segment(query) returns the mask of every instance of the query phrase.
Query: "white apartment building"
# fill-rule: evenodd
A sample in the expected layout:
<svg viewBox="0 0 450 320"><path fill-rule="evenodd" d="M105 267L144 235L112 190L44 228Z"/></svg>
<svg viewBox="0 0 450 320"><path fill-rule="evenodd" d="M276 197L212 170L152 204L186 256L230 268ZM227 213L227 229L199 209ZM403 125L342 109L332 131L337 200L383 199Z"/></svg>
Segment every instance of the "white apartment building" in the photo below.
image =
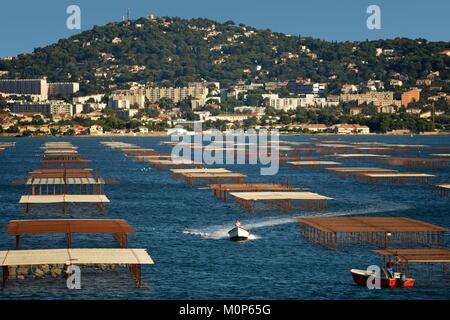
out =
<svg viewBox="0 0 450 320"><path fill-rule="evenodd" d="M382 92L372 91L368 92L359 94L341 94L340 99L343 102L358 101L358 104L367 103L372 103L376 106L384 106L395 105L398 103L394 99L394 93L391 91Z"/></svg>
<svg viewBox="0 0 450 320"><path fill-rule="evenodd" d="M50 106L50 111L51 115L55 118L69 116L73 116L73 108L72 104L63 102L64 101L59 101L61 102L51 103Z"/></svg>
<svg viewBox="0 0 450 320"><path fill-rule="evenodd" d="M207 87L199 86L193 87L148 87L144 89L144 93L147 98L150 102L156 102L163 98L171 99L175 104L187 98L191 97L196 100L205 101L208 95L209 91Z"/></svg>
<svg viewBox="0 0 450 320"><path fill-rule="evenodd" d="M127 100L111 100L110 98L108 105L109 103L109 107L110 107L117 110L118 109L130 109L130 102Z"/></svg>
<svg viewBox="0 0 450 320"><path fill-rule="evenodd" d="M132 107L135 107L139 109L143 109L145 106L145 96L141 94L129 91L116 91L111 94L109 98L110 106L111 107L115 107L113 106L116 100L117 101L125 101L128 105L128 107L116 107L121 109L125 108L128 109Z"/></svg>
<svg viewBox="0 0 450 320"><path fill-rule="evenodd" d="M313 94L307 94L300 97L290 98L280 98L278 94L263 94L262 97L268 100L268 105L276 109L285 111L292 110L299 108L317 107L321 108L329 106L335 106L339 103L335 101L328 101L326 98L318 97Z"/></svg>
<svg viewBox="0 0 450 320"><path fill-rule="evenodd" d="M144 108L145 104L145 99L152 103L154 103L164 98L172 100L175 104L187 98L191 97L192 99L197 101L196 105L199 106L204 105L209 91L207 87L202 85L197 85L190 87L157 87L153 86L141 88L135 88L128 90L123 90L115 91L109 98L113 100L126 100L130 102L130 105L137 104L140 108Z"/></svg>
<svg viewBox="0 0 450 320"><path fill-rule="evenodd" d="M265 112L265 108L263 107L245 106L241 106L239 107L235 107L234 110L236 112L249 112L253 113L264 114Z"/></svg>
<svg viewBox="0 0 450 320"><path fill-rule="evenodd" d="M59 95L61 96L68 97L75 93L79 91L79 83L75 82L67 82L63 83L49 83L48 86L48 96L55 96Z"/></svg>
<svg viewBox="0 0 450 320"><path fill-rule="evenodd" d="M71 100L75 103L78 103L83 104L90 100L94 101L95 102L99 102L103 99L104 95L105 94L95 94L93 95L77 97L75 97Z"/></svg>
<svg viewBox="0 0 450 320"><path fill-rule="evenodd" d="M31 112L36 113L40 113L46 116L51 116L55 117L60 116L73 116L73 108L72 104L57 100L50 101L39 103L23 103L12 105L10 108L12 112L16 113Z"/></svg>
<svg viewBox="0 0 450 320"><path fill-rule="evenodd" d="M8 95L29 95L37 98L38 101L47 101L49 96L57 96L55 95L69 96L79 91L79 83L75 82L57 83L47 83L47 79L7 79L3 80L0 80L0 93Z"/></svg>
<svg viewBox="0 0 450 320"><path fill-rule="evenodd" d="M12 95L27 95L36 96L39 101L44 101L48 99L48 84L46 79L6 79L4 80L0 80L0 93Z"/></svg>

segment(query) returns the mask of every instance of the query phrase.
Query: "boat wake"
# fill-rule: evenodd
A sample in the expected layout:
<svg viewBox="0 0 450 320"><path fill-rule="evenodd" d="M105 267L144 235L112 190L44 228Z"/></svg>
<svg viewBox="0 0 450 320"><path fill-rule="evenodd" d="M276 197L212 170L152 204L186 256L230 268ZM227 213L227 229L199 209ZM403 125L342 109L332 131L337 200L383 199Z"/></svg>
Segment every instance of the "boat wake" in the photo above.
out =
<svg viewBox="0 0 450 320"><path fill-rule="evenodd" d="M204 229L204 231L198 229L194 229L184 230L181 232L184 234L198 236L202 238L207 239L218 240L228 238L228 232L232 227L228 226L226 227L222 226L217 226L217 230L214 230L214 227L208 227ZM248 238L247 241L250 240L257 240L261 238L259 235L254 234L250 233ZM247 224L246 227L251 226L250 224Z"/></svg>
<svg viewBox="0 0 450 320"><path fill-rule="evenodd" d="M390 212L396 212L406 210L410 208L409 206L397 205L393 205L385 208L368 208L357 210L316 213L307 213L287 218L274 218L261 221L249 221L241 220L242 226L251 232L255 229L287 224L296 222L295 218L304 217L327 217L355 215L363 215ZM228 238L228 232L233 226L232 222L231 224L210 226L202 228L192 229L186 229L181 232L184 234L196 236L206 239L217 240ZM256 240L261 238L260 236L251 233L248 240Z"/></svg>

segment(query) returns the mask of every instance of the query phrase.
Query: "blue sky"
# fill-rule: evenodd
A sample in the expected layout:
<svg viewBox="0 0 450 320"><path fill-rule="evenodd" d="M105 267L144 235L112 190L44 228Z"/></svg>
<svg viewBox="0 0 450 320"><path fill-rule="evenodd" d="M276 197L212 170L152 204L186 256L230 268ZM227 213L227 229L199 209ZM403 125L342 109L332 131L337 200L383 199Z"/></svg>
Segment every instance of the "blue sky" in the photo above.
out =
<svg viewBox="0 0 450 320"><path fill-rule="evenodd" d="M420 37L432 40L450 41L450 20L448 16L450 9L450 1L444 0L320 0L192 0L68 0L3 0L0 5L0 57L13 56L22 52L32 52L34 48L47 45L78 32L66 29L66 8L73 3L81 7L81 31L90 29L94 25L102 25L108 22L121 20L129 6L132 19L151 14L161 16L178 16L184 18L206 17L220 21L232 20L238 23L243 23L259 28L269 28L276 31L294 35L300 34L328 40L357 40L402 37L416 38ZM382 30L369 30L366 26L367 15L366 10L371 3L381 7Z"/></svg>

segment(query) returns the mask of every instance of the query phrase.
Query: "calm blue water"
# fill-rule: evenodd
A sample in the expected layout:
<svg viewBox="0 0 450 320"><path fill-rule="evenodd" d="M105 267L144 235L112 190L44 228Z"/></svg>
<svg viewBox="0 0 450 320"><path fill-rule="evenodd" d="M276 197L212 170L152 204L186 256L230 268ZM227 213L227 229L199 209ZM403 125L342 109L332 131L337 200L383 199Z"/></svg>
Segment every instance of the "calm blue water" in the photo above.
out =
<svg viewBox="0 0 450 320"><path fill-rule="evenodd" d="M32 139L14 139L18 145L0 154L0 223L3 227L10 219L31 218L22 214L18 202L24 187L10 187L11 179L26 178L31 170L38 168L42 155L41 145L47 141L69 141L79 147L79 152L93 161L90 165L102 177L117 178L121 184L106 186L106 193L111 201L106 215L102 216L93 211L84 213L83 217L102 218L123 218L136 228L136 233L130 236L130 247L146 247L155 261L155 265L143 269L144 288L136 289L129 272L83 272L82 277L82 290L67 290L64 280L36 279L8 281L8 288L0 293L0 299L449 299L450 287L424 279L421 283L421 274L416 275L417 285L414 289L370 290L353 285L349 270L380 263L381 259L369 251L374 248L351 246L332 251L308 242L301 236L299 225L293 222L292 217L311 214L302 211L294 215L274 212L248 214L241 211L232 202L224 203L214 198L210 190L194 188L172 178L170 172L157 170L98 144L108 138L60 138ZM405 216L423 220L450 228L450 200L432 194L430 186L392 186L363 184L351 179L342 179L329 175L324 171L297 171L283 165L276 177L260 176L258 166L239 165L229 167L235 171L247 174L249 182L281 182L287 178L290 183L333 198L324 214L331 215ZM377 141L389 143L424 144L439 146L450 146L450 136L369 136L363 137L326 137L346 141ZM65 246L64 236L35 236L23 238L23 248L60 248ZM232 243L226 237L226 233L237 219L251 229L257 239L241 243ZM74 247L115 247L116 243L110 236L78 235L74 237ZM113 139L168 152L168 147L157 146L160 138L129 137ZM14 248L14 238L6 235L3 228L0 234L0 246L1 250ZM450 170L438 170L436 182L450 181ZM381 166L375 163L345 161L350 165ZM308 141L311 137L290 137L285 140ZM56 213L52 217L62 217Z"/></svg>

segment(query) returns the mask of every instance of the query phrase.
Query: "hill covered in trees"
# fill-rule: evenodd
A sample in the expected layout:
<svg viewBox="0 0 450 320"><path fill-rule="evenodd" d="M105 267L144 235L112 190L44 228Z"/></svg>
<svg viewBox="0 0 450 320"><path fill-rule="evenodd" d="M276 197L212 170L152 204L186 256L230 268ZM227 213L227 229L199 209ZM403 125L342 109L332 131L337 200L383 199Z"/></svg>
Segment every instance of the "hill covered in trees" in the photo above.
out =
<svg viewBox="0 0 450 320"><path fill-rule="evenodd" d="M230 21L221 23L205 19L188 20L164 17L152 18L145 17L132 21L110 23L104 26L99 26L46 47L36 49L30 54L21 54L9 61L0 60L0 70L9 71L9 77L20 78L48 77L49 81L79 81L82 85L82 93L96 92L132 81L155 82L181 86L190 81L219 81L227 86L239 80L260 82L304 78L319 82L329 82L329 91L337 91L343 83L358 83L372 79L386 81L396 74L401 76L404 83L413 85L417 79L425 78L430 72L438 71L441 80L450 80L450 58L439 53L450 48L450 42L430 42L424 39L404 39L352 42L329 42L302 36L292 36L267 30L260 30Z"/></svg>

